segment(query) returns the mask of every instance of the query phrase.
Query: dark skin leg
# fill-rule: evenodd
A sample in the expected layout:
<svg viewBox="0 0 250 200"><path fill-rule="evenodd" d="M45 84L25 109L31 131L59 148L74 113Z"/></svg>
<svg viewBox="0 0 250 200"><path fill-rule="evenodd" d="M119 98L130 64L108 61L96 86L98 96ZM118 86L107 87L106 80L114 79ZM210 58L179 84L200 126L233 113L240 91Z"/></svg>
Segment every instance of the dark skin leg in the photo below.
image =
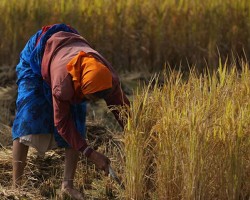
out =
<svg viewBox="0 0 250 200"><path fill-rule="evenodd" d="M84 198L82 194L78 191L75 188L74 190L73 182L76 170L79 157L79 152L71 148L67 148L66 150L65 148L65 161L64 174L64 178L62 182L62 193L65 193L71 197L78 200L83 200Z"/></svg>
<svg viewBox="0 0 250 200"><path fill-rule="evenodd" d="M29 147L19 142L19 139L17 139L13 141L13 187L15 188L21 186L22 177L24 172L24 169L26 165L27 155Z"/></svg>
<svg viewBox="0 0 250 200"><path fill-rule="evenodd" d="M79 192L73 188L73 181L75 174L79 155L78 151L76 151L72 149L66 149L65 152L65 161L64 174L64 178L62 182L62 191L75 199L79 199L79 200L83 199L83 195ZM24 169L26 165L28 151L29 147L19 142L19 139L13 140L13 187L16 188L20 187L22 184L22 178L24 173Z"/></svg>
<svg viewBox="0 0 250 200"><path fill-rule="evenodd" d="M73 149L69 148L65 150L65 158L64 177L62 183L62 192L67 194L75 199L81 200L84 199L83 195L79 192L73 188L73 182L79 157L79 152ZM29 147L19 142L19 139L13 141L13 187L17 187L21 186L22 177L24 172L24 169L26 165L27 155ZM108 172L108 167L110 162L108 158L101 154L95 151L91 154L91 155L89 159L97 165L97 167L105 171L106 175Z"/></svg>

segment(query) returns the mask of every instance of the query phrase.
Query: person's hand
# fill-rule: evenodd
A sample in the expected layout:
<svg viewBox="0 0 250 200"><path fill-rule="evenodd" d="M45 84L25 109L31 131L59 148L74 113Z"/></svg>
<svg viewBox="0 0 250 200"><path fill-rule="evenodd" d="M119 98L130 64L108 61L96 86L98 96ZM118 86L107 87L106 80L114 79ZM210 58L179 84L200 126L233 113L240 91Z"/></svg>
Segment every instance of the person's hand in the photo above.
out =
<svg viewBox="0 0 250 200"><path fill-rule="evenodd" d="M88 160L92 161L96 166L98 168L104 171L106 176L107 175L109 174L109 168L110 162L109 158L108 158L104 155L96 151L93 151L89 157L88 156Z"/></svg>

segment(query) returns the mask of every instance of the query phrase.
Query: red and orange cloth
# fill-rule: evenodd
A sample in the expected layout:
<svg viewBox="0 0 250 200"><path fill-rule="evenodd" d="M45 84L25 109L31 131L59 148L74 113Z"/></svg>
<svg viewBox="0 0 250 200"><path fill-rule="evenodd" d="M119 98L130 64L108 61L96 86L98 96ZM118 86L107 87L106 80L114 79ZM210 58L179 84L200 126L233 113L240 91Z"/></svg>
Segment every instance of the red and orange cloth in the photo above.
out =
<svg viewBox="0 0 250 200"><path fill-rule="evenodd" d="M81 98L76 98L81 96L110 88L112 88L109 94L104 99L108 107L111 108L114 115L121 126L124 127L124 122L120 117L119 110L114 107L129 106L129 101L121 88L120 82L118 77L111 65L106 60L103 56L93 49L84 38L76 34L60 31L60 32L53 34L46 43L42 62L41 73L44 80L51 88L52 92L53 106L54 124L58 131L58 132L70 146L77 150L85 149L87 144L78 131L71 113L71 104L81 102Z"/></svg>
<svg viewBox="0 0 250 200"><path fill-rule="evenodd" d="M77 54L67 65L67 69L70 74L71 74L73 83L74 83L74 88L76 92L81 98L85 95L87 94L91 94L107 89L112 88L112 75L109 69L100 62L96 60L93 56L82 51Z"/></svg>

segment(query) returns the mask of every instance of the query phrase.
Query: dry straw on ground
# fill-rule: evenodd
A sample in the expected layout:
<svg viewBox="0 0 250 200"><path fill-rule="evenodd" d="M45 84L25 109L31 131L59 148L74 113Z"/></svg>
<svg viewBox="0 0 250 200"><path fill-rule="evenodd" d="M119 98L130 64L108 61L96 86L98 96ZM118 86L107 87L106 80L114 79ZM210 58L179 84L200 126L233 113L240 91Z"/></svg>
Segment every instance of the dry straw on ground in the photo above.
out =
<svg viewBox="0 0 250 200"><path fill-rule="evenodd" d="M12 155L11 146L7 145L3 142L3 146L0 150L0 171L2 176L0 180L0 199L6 200L13 199L24 199L28 200L39 199L60 199L60 186L62 177L64 158L64 151L59 149L47 152L45 157L39 157L34 149L30 149L28 157L28 162L25 171L23 184L25 185L19 190L11 188L12 174ZM83 156L79 162L75 182L75 186L84 194L86 199L114 199L121 198L120 186L110 178L112 177L105 177L103 173L98 170L96 170L92 163L89 163ZM92 146L107 155L111 159L113 167L121 178L122 165L120 133L116 134L107 129L102 125L96 122L87 122L87 128L88 138ZM6 136L8 133L8 140L11 139L11 135L10 128L5 125L6 131L1 130Z"/></svg>

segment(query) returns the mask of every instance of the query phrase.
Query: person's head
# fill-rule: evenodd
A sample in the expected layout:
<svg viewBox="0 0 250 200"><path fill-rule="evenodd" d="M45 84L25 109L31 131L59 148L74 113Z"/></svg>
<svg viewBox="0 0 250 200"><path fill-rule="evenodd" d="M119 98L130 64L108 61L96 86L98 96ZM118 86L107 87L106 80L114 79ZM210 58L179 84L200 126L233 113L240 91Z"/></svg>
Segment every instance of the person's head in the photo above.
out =
<svg viewBox="0 0 250 200"><path fill-rule="evenodd" d="M101 64L97 64L99 65L86 65L82 73L81 78L81 89L84 97L89 100L94 100L102 98L105 98L110 91L112 87L112 75L109 69L105 66Z"/></svg>
<svg viewBox="0 0 250 200"><path fill-rule="evenodd" d="M83 98L88 99L94 99L94 97L101 98L105 98L105 97L112 87L112 74L110 70L103 64L92 56L84 52L79 52L79 54L67 64L67 69L70 74L72 77L72 79L76 93Z"/></svg>

